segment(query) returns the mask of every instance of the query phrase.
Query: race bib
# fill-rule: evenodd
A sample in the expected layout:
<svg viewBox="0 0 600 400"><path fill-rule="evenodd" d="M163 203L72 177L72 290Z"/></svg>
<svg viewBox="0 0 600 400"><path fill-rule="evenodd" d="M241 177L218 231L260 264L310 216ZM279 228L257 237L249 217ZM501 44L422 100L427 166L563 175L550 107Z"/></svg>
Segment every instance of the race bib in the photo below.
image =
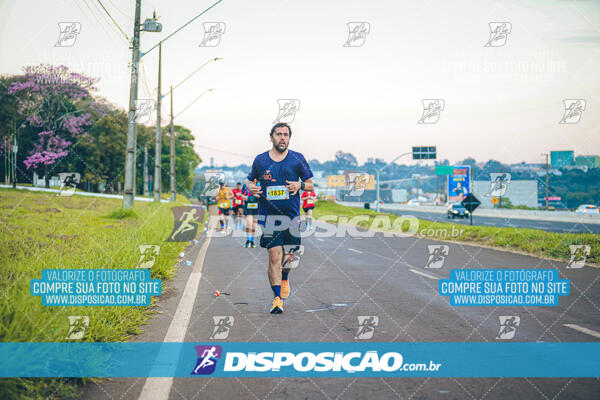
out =
<svg viewBox="0 0 600 400"><path fill-rule="evenodd" d="M220 202L218 203L218 207L224 209L229 208L230 206L228 201L224 202Z"/></svg>
<svg viewBox="0 0 600 400"><path fill-rule="evenodd" d="M284 200L289 199L289 191L287 187L283 185L279 186L271 186L267 187L267 197L266 195L267 200L271 201L272 200Z"/></svg>
<svg viewBox="0 0 600 400"><path fill-rule="evenodd" d="M236 199L235 200L235 204L238 205L242 204L242 200Z"/></svg>
<svg viewBox="0 0 600 400"><path fill-rule="evenodd" d="M250 209L254 209L258 208L258 204L256 203L247 203L247 208Z"/></svg>
<svg viewBox="0 0 600 400"><path fill-rule="evenodd" d="M306 199L306 204L309 205L313 205L314 203L314 201L310 199L308 199L307 201Z"/></svg>

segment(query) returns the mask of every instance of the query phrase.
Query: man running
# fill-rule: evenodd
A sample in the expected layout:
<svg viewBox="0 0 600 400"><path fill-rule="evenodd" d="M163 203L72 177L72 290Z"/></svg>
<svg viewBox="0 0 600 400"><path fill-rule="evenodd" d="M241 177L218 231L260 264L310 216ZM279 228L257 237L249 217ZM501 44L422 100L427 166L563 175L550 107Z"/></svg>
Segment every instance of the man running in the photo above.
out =
<svg viewBox="0 0 600 400"><path fill-rule="evenodd" d="M258 206L258 197L252 194L248 189L246 185L244 185L241 194L244 200L244 213L246 217L246 231L247 239L245 245L246 248L250 247L255 248L255 234L257 226ZM258 181L256 185L261 185Z"/></svg>
<svg viewBox="0 0 600 400"><path fill-rule="evenodd" d="M217 203L220 213L220 221L221 229L227 234L229 230L229 224L228 219L229 213L231 206L231 200L233 197L231 190L224 181L219 181L220 187L216 197L217 197Z"/></svg>
<svg viewBox="0 0 600 400"><path fill-rule="evenodd" d="M310 230L312 226L312 212L315 206L315 202L317 198L314 191L303 191L301 198L303 201L303 209L306 215L306 230Z"/></svg>
<svg viewBox="0 0 600 400"><path fill-rule="evenodd" d="M233 207L234 225L234 229L242 229L243 205L243 199L241 195L242 189L242 185L239 181L236 185L236 188L232 189L233 199Z"/></svg>
<svg viewBox="0 0 600 400"><path fill-rule="evenodd" d="M260 239L260 245L268 250L268 276L274 295L270 313L276 314L283 313L283 302L290 294L289 272L291 268L282 268L284 261L284 256L293 257L293 255L284 253L284 245L299 247L301 240L298 227L300 201L299 190L313 191L312 172L306 160L302 154L288 149L292 131L289 125L285 123L277 123L272 128L270 134L272 148L268 151L258 155L254 160L251 171L247 178L246 185L252 194L259 197L259 223L263 228L263 233Z"/></svg>

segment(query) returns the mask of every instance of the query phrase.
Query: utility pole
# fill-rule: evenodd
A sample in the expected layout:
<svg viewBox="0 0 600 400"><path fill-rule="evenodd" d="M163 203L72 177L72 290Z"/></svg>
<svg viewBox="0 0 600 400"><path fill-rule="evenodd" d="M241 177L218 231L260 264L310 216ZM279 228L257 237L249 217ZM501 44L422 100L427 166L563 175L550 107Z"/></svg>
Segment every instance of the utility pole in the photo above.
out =
<svg viewBox="0 0 600 400"><path fill-rule="evenodd" d="M17 166L16 168L17 162L17 148L18 150L17 143L17 137L16 132L15 130L13 149L13 188L16 188L17 174Z"/></svg>
<svg viewBox="0 0 600 400"><path fill-rule="evenodd" d="M547 153L542 154L545 155L546 159L546 173L545 194L545 207L547 211L549 208L549 154Z"/></svg>
<svg viewBox="0 0 600 400"><path fill-rule="evenodd" d="M148 146L146 142L144 145L144 149L143 170L143 194L144 196L148 196L149 192L148 191Z"/></svg>
<svg viewBox="0 0 600 400"><path fill-rule="evenodd" d="M155 165L154 180L153 184L154 188L154 201L160 202L161 188L161 161L162 157L161 154L162 148L161 115L161 100L162 96L161 85L162 55L162 40L159 44L158 78L157 103L156 131L155 140Z"/></svg>
<svg viewBox="0 0 600 400"><path fill-rule="evenodd" d="M175 138L174 125L173 118L174 120L173 107L173 88L171 85L170 90L170 111L171 115L170 122L170 181L171 197L170 201L174 202L176 198L175 191Z"/></svg>
<svg viewBox="0 0 600 400"><path fill-rule="evenodd" d="M125 183L123 199L123 209L130 209L133 207L135 195L135 178L136 138L136 105L138 89L138 67L140 54L139 50L140 42L140 20L141 0L136 0L136 4L132 48L132 55L131 74L127 138L127 146L125 170Z"/></svg>

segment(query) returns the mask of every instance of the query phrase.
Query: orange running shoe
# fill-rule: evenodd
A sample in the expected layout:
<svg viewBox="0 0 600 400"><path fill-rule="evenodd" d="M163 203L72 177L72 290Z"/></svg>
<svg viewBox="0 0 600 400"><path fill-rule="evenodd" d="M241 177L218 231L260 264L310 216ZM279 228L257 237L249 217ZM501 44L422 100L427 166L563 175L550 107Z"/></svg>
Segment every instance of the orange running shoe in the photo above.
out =
<svg viewBox="0 0 600 400"><path fill-rule="evenodd" d="M290 293L290 288L289 279L287 280L282 280L281 289L281 297L282 299L286 299L289 297Z"/></svg>
<svg viewBox="0 0 600 400"><path fill-rule="evenodd" d="M270 310L270 313L273 314L281 314L283 311L283 301L279 298L281 297L275 297L273 300L272 306Z"/></svg>

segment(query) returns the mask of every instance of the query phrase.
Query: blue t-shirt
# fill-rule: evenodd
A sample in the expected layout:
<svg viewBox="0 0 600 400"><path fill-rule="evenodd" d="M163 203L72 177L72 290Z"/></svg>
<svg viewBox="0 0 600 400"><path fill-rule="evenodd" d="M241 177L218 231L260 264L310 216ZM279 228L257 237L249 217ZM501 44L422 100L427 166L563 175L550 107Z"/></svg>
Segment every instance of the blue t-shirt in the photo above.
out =
<svg viewBox="0 0 600 400"><path fill-rule="evenodd" d="M258 215L285 215L291 218L299 217L300 213L300 189L295 195L289 195L289 199L267 200L267 192L270 186L281 186L289 184L285 181L296 181L300 180L305 181L313 177L313 174L306 160L302 154L288 149L288 153L282 161L278 162L271 159L268 151L258 155L253 162L252 169L248 176L248 180L253 181L256 179L260 182L260 186L262 190L258 201L259 207ZM259 219L259 223L264 222Z"/></svg>

